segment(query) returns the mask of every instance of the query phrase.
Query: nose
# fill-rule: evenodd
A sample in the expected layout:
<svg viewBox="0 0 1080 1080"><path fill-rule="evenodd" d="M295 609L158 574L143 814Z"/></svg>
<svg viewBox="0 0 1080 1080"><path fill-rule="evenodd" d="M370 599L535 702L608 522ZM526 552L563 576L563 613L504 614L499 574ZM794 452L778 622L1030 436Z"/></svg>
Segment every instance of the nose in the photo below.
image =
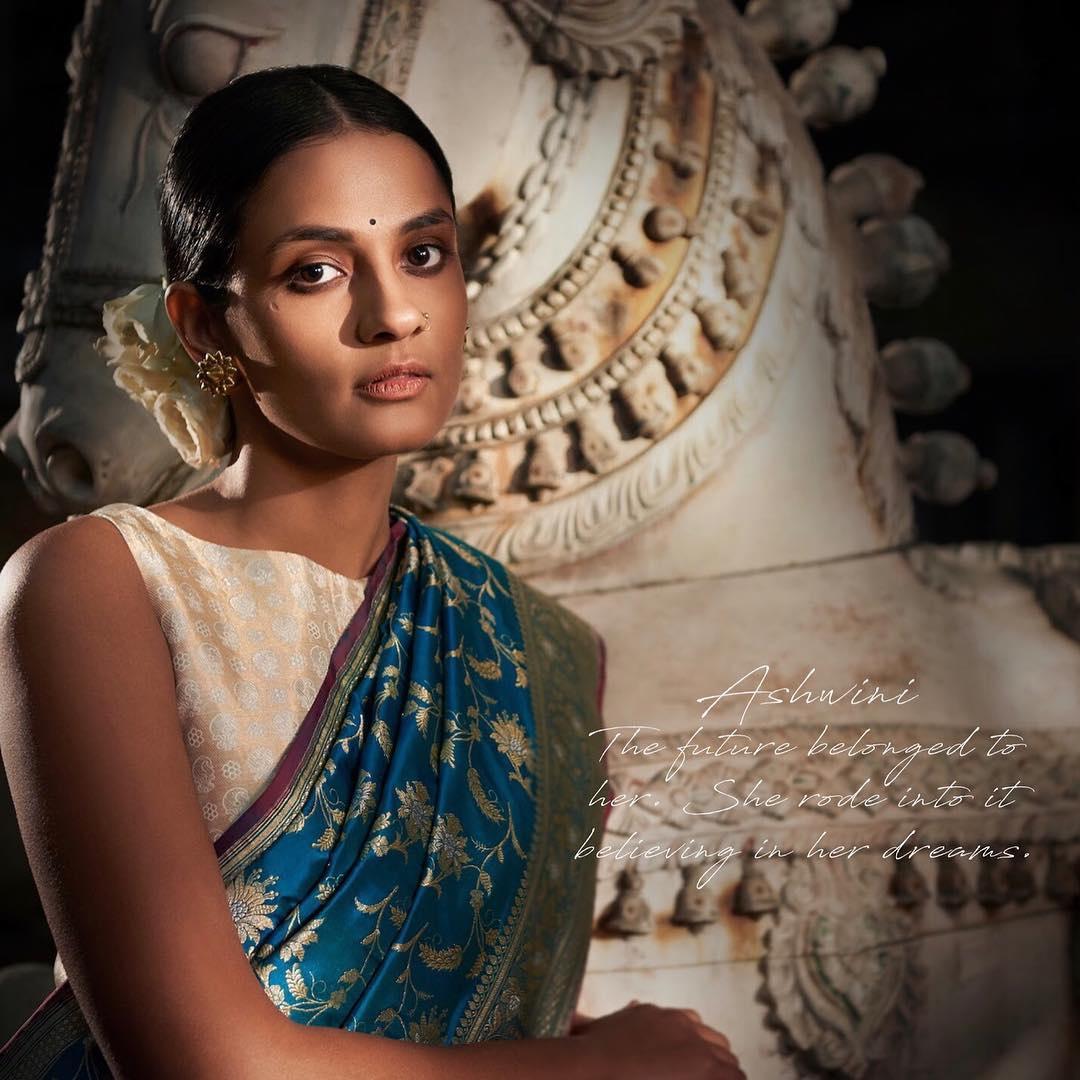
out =
<svg viewBox="0 0 1080 1080"><path fill-rule="evenodd" d="M428 320L416 301L410 297L409 282L402 280L400 271L372 269L367 275L359 275L355 295L354 323L356 339L365 344L374 344L405 339L424 330L428 324Z"/></svg>

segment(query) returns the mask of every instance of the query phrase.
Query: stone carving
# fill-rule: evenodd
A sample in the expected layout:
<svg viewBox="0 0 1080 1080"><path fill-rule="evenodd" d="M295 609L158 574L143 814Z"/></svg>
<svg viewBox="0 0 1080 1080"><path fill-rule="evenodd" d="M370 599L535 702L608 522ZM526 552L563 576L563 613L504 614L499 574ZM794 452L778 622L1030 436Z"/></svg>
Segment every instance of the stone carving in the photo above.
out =
<svg viewBox="0 0 1080 1080"><path fill-rule="evenodd" d="M652 913L642 894L643 883L641 874L636 866L632 865L620 872L617 882L617 895L607 910L600 916L599 925L602 929L614 934L625 935L649 934L655 926Z"/></svg>
<svg viewBox="0 0 1080 1080"><path fill-rule="evenodd" d="M930 887L914 862L906 861L898 864L889 883L889 891L898 906L905 909L916 909L922 905L930 895Z"/></svg>
<svg viewBox="0 0 1080 1080"><path fill-rule="evenodd" d="M876 97L878 80L886 73L886 60L883 52L876 48L853 49L845 46L833 46L812 56L791 77L790 90L803 118L811 127L822 128L851 121L871 108Z"/></svg>
<svg viewBox="0 0 1080 1080"><path fill-rule="evenodd" d="M937 869L935 892L938 903L946 910L957 910L963 908L972 897L972 889L962 869L950 860L942 860ZM950 838L948 843L951 848L957 846L956 838Z"/></svg>
<svg viewBox="0 0 1080 1080"><path fill-rule="evenodd" d="M687 927L692 933L700 933L703 928L716 922L718 918L718 905L715 892L696 888L695 880L700 874L699 867L687 865L680 868L682 876L682 884L676 896L671 920L673 924Z"/></svg>
<svg viewBox="0 0 1080 1080"><path fill-rule="evenodd" d="M1074 640L1080 642L1080 568L1063 568L1047 574L1039 581L1036 592L1036 596L1054 625L1070 636Z"/></svg>
<svg viewBox="0 0 1080 1080"><path fill-rule="evenodd" d="M675 175L681 179L688 179L698 174L704 168L704 159L702 149L697 143L687 140L675 146L668 142L662 141L657 142L654 147L654 154L660 160L670 165Z"/></svg>
<svg viewBox="0 0 1080 1080"><path fill-rule="evenodd" d="M563 66L578 74L592 74L610 77L639 69L645 60L655 58L669 42L678 41L682 34L681 19L695 16L697 6L690 0L569 0L563 3L552 0L507 0L507 8L544 62Z"/></svg>
<svg viewBox="0 0 1080 1080"><path fill-rule="evenodd" d="M737 886L732 902L732 910L737 914L756 918L766 914L775 913L779 907L779 902L775 892L765 873L751 861L746 858L744 852L742 875Z"/></svg>
<svg viewBox="0 0 1080 1080"><path fill-rule="evenodd" d="M898 217L909 211L916 195L924 186L924 179L918 171L887 154L865 154L834 168L829 176L828 185L830 199L846 217L853 221L871 217Z"/></svg>
<svg viewBox="0 0 1080 1080"><path fill-rule="evenodd" d="M850 0L751 0L744 13L749 32L768 54L777 60L806 54L826 45L835 33L839 13L850 7Z"/></svg>
<svg viewBox="0 0 1080 1080"><path fill-rule="evenodd" d="M948 268L950 255L947 246L924 219L910 214L898 219L870 219L861 226L861 264L863 285L869 299L881 307L910 307L920 304L935 287L940 276Z"/></svg>
<svg viewBox="0 0 1080 1080"><path fill-rule="evenodd" d="M996 470L991 462L981 459L973 443L965 437L956 433L943 431L917 432L906 440L902 447L902 465L915 493L927 501L948 505L964 501L975 489L991 487L996 480Z"/></svg>
<svg viewBox="0 0 1080 1080"><path fill-rule="evenodd" d="M910 940L914 929L910 918L897 910L883 909L870 898L881 895L871 868L863 864L816 864L800 861L783 889L776 925L769 931L769 952L765 959L765 985L774 1022L779 1024L793 1051L818 1075L832 1071L844 1077L882 1076L901 1077L910 1042L905 1033L914 1016L925 976Z"/></svg>
<svg viewBox="0 0 1080 1080"><path fill-rule="evenodd" d="M759 235L767 235L779 224L780 216L777 207L760 198L749 198L740 196L733 200L732 207L733 211L745 220L752 230Z"/></svg>
<svg viewBox="0 0 1080 1080"><path fill-rule="evenodd" d="M376 0L362 6L360 26L349 63L354 69L362 72L401 96L405 91L425 10L425 0Z"/></svg>
<svg viewBox="0 0 1080 1080"><path fill-rule="evenodd" d="M472 302L479 297L485 285L498 279L529 246L531 231L545 228L557 210L567 171L579 153L593 101L592 84L585 77L560 79L555 96L555 113L546 123L539 142L539 160L529 166L521 180L515 200L501 216L497 233L486 238L469 269L468 294Z"/></svg>
<svg viewBox="0 0 1080 1080"><path fill-rule="evenodd" d="M970 387L971 380L970 369L960 361L953 350L944 342L927 338L913 338L890 342L881 350L881 366L891 402L896 410L923 415L943 410Z"/></svg>
<svg viewBox="0 0 1080 1080"><path fill-rule="evenodd" d="M643 230L649 239L658 242L669 240L679 236L686 235L688 224L685 216L676 206L654 206L646 215L643 221Z"/></svg>
<svg viewBox="0 0 1080 1080"><path fill-rule="evenodd" d="M1046 875L1045 892L1049 899L1064 906L1072 905L1080 892L1076 869L1065 856L1065 844L1055 843L1050 845L1050 860Z"/></svg>

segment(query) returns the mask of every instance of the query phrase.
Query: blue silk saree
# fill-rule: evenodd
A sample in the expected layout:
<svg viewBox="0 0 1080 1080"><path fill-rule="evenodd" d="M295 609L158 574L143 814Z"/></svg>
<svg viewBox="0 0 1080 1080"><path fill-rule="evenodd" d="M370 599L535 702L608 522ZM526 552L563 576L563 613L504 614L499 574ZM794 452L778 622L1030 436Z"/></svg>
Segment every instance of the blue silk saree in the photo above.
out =
<svg viewBox="0 0 1080 1080"><path fill-rule="evenodd" d="M240 944L271 1001L291 1020L435 1044L566 1034L584 972L594 904L595 862L573 856L591 828L603 829L603 807L588 804L605 777L590 731L599 727L604 674L603 642L586 623L475 547L391 504L391 537L371 574L365 598L336 645L318 694L264 790L214 844ZM0 1078L109 1078L109 1068L66 981L50 994L0 1051Z"/></svg>

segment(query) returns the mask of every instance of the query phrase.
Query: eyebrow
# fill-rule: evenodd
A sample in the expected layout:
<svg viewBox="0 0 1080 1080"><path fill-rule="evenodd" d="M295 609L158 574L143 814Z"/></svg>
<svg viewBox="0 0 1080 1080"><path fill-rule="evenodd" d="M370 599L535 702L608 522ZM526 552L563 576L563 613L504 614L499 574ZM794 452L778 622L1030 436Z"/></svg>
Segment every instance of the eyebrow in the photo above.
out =
<svg viewBox="0 0 1080 1080"><path fill-rule="evenodd" d="M302 225L282 233L268 245L266 252L269 256L276 248L289 243L308 240L319 240L332 243L348 244L356 242L356 234L349 230L324 225ZM453 217L442 208L434 207L403 222L397 227L397 235L400 237L419 229L454 222Z"/></svg>

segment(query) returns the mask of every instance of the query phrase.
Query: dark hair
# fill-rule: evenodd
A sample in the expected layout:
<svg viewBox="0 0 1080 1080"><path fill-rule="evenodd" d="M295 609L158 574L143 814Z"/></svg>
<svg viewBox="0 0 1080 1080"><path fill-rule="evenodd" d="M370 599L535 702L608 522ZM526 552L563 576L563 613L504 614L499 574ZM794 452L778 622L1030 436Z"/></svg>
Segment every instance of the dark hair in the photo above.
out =
<svg viewBox="0 0 1080 1080"><path fill-rule="evenodd" d="M208 301L221 300L233 259L243 206L268 167L279 157L306 140L355 128L375 132L395 132L408 136L426 152L445 183L455 213L452 175L446 157L430 130L405 101L376 82L349 69L331 64L270 68L242 76L199 101L182 123L163 172L160 212L166 280L192 281Z"/></svg>

